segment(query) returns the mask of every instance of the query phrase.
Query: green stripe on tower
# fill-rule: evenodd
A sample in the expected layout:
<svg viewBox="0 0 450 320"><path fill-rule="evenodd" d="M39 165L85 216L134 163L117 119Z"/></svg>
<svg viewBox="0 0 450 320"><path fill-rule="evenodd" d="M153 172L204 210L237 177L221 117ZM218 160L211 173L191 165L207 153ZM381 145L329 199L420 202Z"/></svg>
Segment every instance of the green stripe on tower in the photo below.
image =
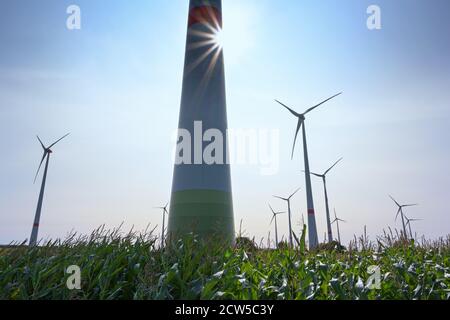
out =
<svg viewBox="0 0 450 320"><path fill-rule="evenodd" d="M169 236L181 236L192 232L204 238L213 237L211 236L222 238L225 240L233 241L234 233L234 224L232 200L232 195L226 192L207 190L187 190L173 193L169 223L171 230L176 230L176 234L172 234Z"/></svg>

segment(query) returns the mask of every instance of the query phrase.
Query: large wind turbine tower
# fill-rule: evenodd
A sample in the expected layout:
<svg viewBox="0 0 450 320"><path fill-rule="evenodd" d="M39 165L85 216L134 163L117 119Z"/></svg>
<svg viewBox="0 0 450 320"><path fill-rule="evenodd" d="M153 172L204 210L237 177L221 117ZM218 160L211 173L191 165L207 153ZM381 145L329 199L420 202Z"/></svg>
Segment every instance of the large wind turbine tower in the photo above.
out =
<svg viewBox="0 0 450 320"><path fill-rule="evenodd" d="M190 0L184 72L179 125L180 130L177 143L177 159L174 170L168 232L169 237L179 237L192 232L206 239L212 236L221 236L230 242L234 241L234 224L230 170L227 148L228 143L227 132L228 127L227 120L224 66L222 47L219 39L222 28L222 0ZM222 149L213 151L216 160L212 163L202 156L209 150L212 142L218 143L222 142ZM215 134L214 139L205 135L203 140L202 135L208 131ZM182 143L185 147L187 138L191 140L186 144L192 148L180 149ZM221 140L216 136L220 132ZM218 155L222 155L221 159L217 160Z"/></svg>
<svg viewBox="0 0 450 320"><path fill-rule="evenodd" d="M52 148L62 140L70 134L67 134L52 144L48 147L45 146L38 135L37 138L44 152L34 180L35 183L43 163L45 162L45 167L41 185L36 211L29 244L31 247L37 246L38 242L38 235L39 231L41 214L45 189L48 170L49 165L50 155L53 153Z"/></svg>

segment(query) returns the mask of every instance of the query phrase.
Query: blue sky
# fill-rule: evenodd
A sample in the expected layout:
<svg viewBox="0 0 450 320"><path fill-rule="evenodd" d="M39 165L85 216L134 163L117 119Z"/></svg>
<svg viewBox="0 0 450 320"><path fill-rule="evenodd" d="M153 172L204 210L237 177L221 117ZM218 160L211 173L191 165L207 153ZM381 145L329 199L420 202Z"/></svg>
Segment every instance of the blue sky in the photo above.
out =
<svg viewBox="0 0 450 320"><path fill-rule="evenodd" d="M225 55L229 122L231 128L280 129L280 172L272 176L262 176L257 166L232 166L236 223L242 220L248 234L259 238L268 235L270 218L267 203L280 210L285 205L270 197L274 194L287 194L304 185L300 149L292 162L289 156L296 122L273 101L276 97L301 111L337 92L344 91L344 95L311 115L307 121L311 166L314 171L324 170L342 155L345 159L329 178L330 203L348 223L342 227L345 241L362 232L365 224L372 238L388 226L401 227L394 220L396 210L387 195L392 194L403 202L419 202L420 206L409 210L411 216L426 220L414 226L417 233L433 238L450 233L450 218L446 200L450 187L450 148L447 140L450 121L450 36L449 2L445 0L347 1L327 0L314 1L224 0ZM62 237L72 229L87 233L105 222L107 226L134 225L139 229L161 223L160 213L152 208L169 200L173 167L172 162L173 134L178 122L186 30L188 0L167 1L45 0L40 1L4 0L0 14L0 147L3 152L0 169L0 243L29 238L39 189L32 181L42 153L35 134L48 143L69 131L73 135L55 148L51 161L42 219L41 237ZM82 30L66 30L66 8L71 4L79 4L82 14ZM325 231L325 217L321 182L313 180L320 238ZM368 31L366 8L372 4L380 5L382 12L382 31ZM293 200L294 222L307 210L303 191ZM286 217L279 219L283 234L287 231Z"/></svg>

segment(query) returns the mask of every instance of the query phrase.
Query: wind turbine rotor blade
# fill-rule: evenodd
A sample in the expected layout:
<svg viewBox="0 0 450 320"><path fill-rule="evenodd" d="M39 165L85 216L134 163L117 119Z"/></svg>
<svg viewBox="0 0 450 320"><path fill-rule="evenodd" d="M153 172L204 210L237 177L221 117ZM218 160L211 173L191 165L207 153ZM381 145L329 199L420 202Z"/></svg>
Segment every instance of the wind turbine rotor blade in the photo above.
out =
<svg viewBox="0 0 450 320"><path fill-rule="evenodd" d="M286 105L281 102L277 100L274 100L285 108L291 113L295 116L298 117L300 117L300 114L295 111Z"/></svg>
<svg viewBox="0 0 450 320"><path fill-rule="evenodd" d="M317 177L321 178L324 176L322 175L317 173L311 172L310 171L310 175L313 175ZM304 173L306 173L306 171L304 170L301 171Z"/></svg>
<svg viewBox="0 0 450 320"><path fill-rule="evenodd" d="M401 205L390 195L388 196L394 201L397 206L401 207Z"/></svg>
<svg viewBox="0 0 450 320"><path fill-rule="evenodd" d="M328 169L325 173L324 175L328 174L333 168L343 160L343 158L344 157L340 158L337 162L333 164L333 166Z"/></svg>
<svg viewBox="0 0 450 320"><path fill-rule="evenodd" d="M278 196L273 196L273 197L284 201L288 201L288 199Z"/></svg>
<svg viewBox="0 0 450 320"><path fill-rule="evenodd" d="M305 115L311 112L320 106L342 94L342 92L340 93L335 95L314 106L310 108L302 114Z"/></svg>
<svg viewBox="0 0 450 320"><path fill-rule="evenodd" d="M293 146L292 150L291 159L293 159L296 145L297 140L298 136L299 133L302 125L303 124L303 120L299 119L298 122L295 135L294 140Z"/></svg>
<svg viewBox="0 0 450 320"><path fill-rule="evenodd" d="M270 225L272 225L274 220L275 220L276 215L274 214L271 220Z"/></svg>
<svg viewBox="0 0 450 320"><path fill-rule="evenodd" d="M62 140L66 138L66 137L70 135L70 133L69 133L65 135L61 138L55 142L51 145L50 145L48 149L52 148L54 146Z"/></svg>
<svg viewBox="0 0 450 320"><path fill-rule="evenodd" d="M275 212L269 203L269 207L272 213L275 214Z"/></svg>
<svg viewBox="0 0 450 320"><path fill-rule="evenodd" d="M301 115L286 105L281 102L277 100L274 100L288 110L291 114L298 118L299 118L296 131L293 145L291 158L293 159L295 150L296 143L300 129L301 129L302 123Z"/></svg>
<svg viewBox="0 0 450 320"><path fill-rule="evenodd" d="M41 145L44 150L46 150L46 149L43 143L38 135L36 136Z"/></svg>
<svg viewBox="0 0 450 320"><path fill-rule="evenodd" d="M399 208L399 209L396 216L395 221L397 221L398 217L399 216L401 212L401 208Z"/></svg>
<svg viewBox="0 0 450 320"><path fill-rule="evenodd" d="M289 200L290 199L302 189L300 188L299 188L287 199Z"/></svg>
<svg viewBox="0 0 450 320"><path fill-rule="evenodd" d="M41 161L35 176L34 183L36 182L37 178L41 168L46 156L47 156L48 152L47 154L47 150L46 152L45 150Z"/></svg>
<svg viewBox="0 0 450 320"><path fill-rule="evenodd" d="M410 204L406 205L401 206L405 208L407 207L410 207L419 206L419 204Z"/></svg>

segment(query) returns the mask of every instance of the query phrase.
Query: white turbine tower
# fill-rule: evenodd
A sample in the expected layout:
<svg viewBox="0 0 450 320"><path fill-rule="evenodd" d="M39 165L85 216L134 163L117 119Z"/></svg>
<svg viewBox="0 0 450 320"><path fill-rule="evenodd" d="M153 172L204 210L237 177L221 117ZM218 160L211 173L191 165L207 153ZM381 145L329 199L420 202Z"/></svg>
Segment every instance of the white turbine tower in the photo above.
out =
<svg viewBox="0 0 450 320"><path fill-rule="evenodd" d="M167 208L169 204L168 202L165 206L161 207L155 207L155 209L159 209L163 211L163 222L162 226L161 241L161 247L165 246L164 245L165 237L165 221L166 215L169 215Z"/></svg>
<svg viewBox="0 0 450 320"><path fill-rule="evenodd" d="M315 214L311 181L309 163L308 152L307 147L306 130L305 125L306 115L325 103L329 101L342 94L343 93L339 93L324 101L317 105L312 107L307 110L302 114L298 113L284 104L277 100L275 101L280 104L293 114L298 120L292 152L292 158L293 158L295 149L296 141L301 128L302 130L303 138L304 160L306 187L307 202L308 212L308 221L309 243L310 249L316 248L318 245L318 238Z"/></svg>
<svg viewBox="0 0 450 320"><path fill-rule="evenodd" d="M335 166L343 160L343 158L341 158L335 163L326 171L322 174L312 173L311 171L311 174L322 179L324 187L325 202L326 208L327 229L328 233L328 242L332 243L333 239L332 229L331 220L329 206L328 192L327 191L326 176Z"/></svg>
<svg viewBox="0 0 450 320"><path fill-rule="evenodd" d="M406 240L407 238L407 232L406 227L405 216L403 210L405 208L409 207L418 206L418 204L412 204L402 205L398 202L391 196L389 196L394 202L398 207L398 210L396 216L396 220L397 220L399 215L401 215L402 220L403 234L405 238Z"/></svg>
<svg viewBox="0 0 450 320"><path fill-rule="evenodd" d="M290 202L292 198L300 189L299 187L293 194L292 194L287 198L280 197L278 196L274 196L274 197L287 202L288 206L288 211L289 229L289 243L292 248L293 242L293 238L292 234L293 230L292 229L291 210L291 204Z"/></svg>
<svg viewBox="0 0 450 320"><path fill-rule="evenodd" d="M70 134L67 134L52 144L48 147L45 147L38 135L37 138L40 144L44 151L44 153L35 177L34 182L36 181L44 160L46 161L41 186L38 202L31 234L29 245L32 246L36 246L38 241L38 234L39 230L41 213L44 195L47 176L50 156L54 152L50 149Z"/></svg>
<svg viewBox="0 0 450 320"><path fill-rule="evenodd" d="M337 217L336 210L334 210L335 218L335 219L332 223L332 224L336 223L337 228L338 238L339 244L343 244L341 243L341 239L339 223L340 222L346 223L346 221L341 219Z"/></svg>
<svg viewBox="0 0 450 320"><path fill-rule="evenodd" d="M182 238L186 235L194 233L204 240L215 238L222 238L230 245L235 242L235 231L231 176L231 167L226 158L229 152L228 123L227 117L225 73L223 48L221 42L222 24L222 0L190 0L188 18L184 69L179 120L179 132L188 132L192 138L207 132L214 132L211 138L215 140L212 144L194 139L186 141L181 133L177 137L194 152L188 152L183 146L177 157L180 161L176 161L174 168L169 220L167 233L170 239ZM204 159L206 154L211 155L211 159ZM220 136L222 143L218 141Z"/></svg>
<svg viewBox="0 0 450 320"><path fill-rule="evenodd" d="M275 225L275 234L276 248L277 248L279 243L278 240L278 231L277 216L281 214L283 214L286 212L275 212L269 203L269 207L273 215L271 222L271 225L274 221Z"/></svg>

